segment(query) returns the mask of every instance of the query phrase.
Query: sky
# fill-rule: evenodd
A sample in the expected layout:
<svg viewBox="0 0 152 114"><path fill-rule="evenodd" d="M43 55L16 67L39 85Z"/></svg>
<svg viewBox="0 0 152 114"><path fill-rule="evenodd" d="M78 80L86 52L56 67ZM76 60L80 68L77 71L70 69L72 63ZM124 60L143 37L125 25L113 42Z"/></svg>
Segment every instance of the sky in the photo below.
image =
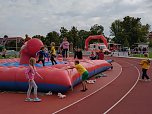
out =
<svg viewBox="0 0 152 114"><path fill-rule="evenodd" d="M152 0L0 0L0 37L4 37L2 36L7 35L10 37L19 36L24 37L26 33L27 34L32 37L34 35L42 35L46 36L46 34L52 31L56 31L59 32L60 28L64 27L70 30L72 26L76 26L78 30L89 30L94 24L98 24L103 26L104 28L104 34L107 36L111 35L110 34L110 29L111 23L118 19L123 20L124 16L129 16L137 18L137 17L141 18L142 25L143 24L148 24L152 26Z"/></svg>

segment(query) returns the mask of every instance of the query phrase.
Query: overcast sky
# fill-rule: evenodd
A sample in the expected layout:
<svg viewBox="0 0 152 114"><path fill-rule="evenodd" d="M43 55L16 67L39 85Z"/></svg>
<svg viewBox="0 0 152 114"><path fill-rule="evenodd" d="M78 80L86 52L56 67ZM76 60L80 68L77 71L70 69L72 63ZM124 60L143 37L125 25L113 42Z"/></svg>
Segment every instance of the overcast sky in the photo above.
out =
<svg viewBox="0 0 152 114"><path fill-rule="evenodd" d="M91 26L95 25L93 24L98 24L103 26L105 35L109 36L110 34L110 28L109 28L112 22L117 19L121 19L121 20L126 16L140 17L141 19L142 24L150 24L152 27L152 0L0 0L0 37L2 37L6 34L9 36L20 36L24 37L25 34L29 34L29 36L32 36L38 34L43 35L45 36L48 32L53 31L59 31L61 26L63 26L69 30L72 26L76 26L78 30L82 29L87 30L89 30Z"/></svg>

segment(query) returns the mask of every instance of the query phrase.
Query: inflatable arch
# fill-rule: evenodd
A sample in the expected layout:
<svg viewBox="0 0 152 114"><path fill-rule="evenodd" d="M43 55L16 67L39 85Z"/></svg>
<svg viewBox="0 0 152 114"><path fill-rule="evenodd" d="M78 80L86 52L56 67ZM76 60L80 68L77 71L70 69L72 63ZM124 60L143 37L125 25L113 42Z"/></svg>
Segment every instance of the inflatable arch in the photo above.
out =
<svg viewBox="0 0 152 114"><path fill-rule="evenodd" d="M103 35L96 35L92 36L89 36L85 41L85 48L87 52L88 50L89 41L95 39L101 39L106 46L107 47L108 47L107 40Z"/></svg>

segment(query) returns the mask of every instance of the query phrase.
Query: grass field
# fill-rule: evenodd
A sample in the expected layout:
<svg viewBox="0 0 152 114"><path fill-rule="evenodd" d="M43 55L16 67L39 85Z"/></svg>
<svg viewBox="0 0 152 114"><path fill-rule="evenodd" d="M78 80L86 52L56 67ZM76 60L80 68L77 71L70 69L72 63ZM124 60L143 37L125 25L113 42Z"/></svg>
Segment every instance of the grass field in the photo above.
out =
<svg viewBox="0 0 152 114"><path fill-rule="evenodd" d="M145 56L142 54L132 54L133 57L139 57L143 58ZM147 53L149 54L149 58L152 58L152 52Z"/></svg>

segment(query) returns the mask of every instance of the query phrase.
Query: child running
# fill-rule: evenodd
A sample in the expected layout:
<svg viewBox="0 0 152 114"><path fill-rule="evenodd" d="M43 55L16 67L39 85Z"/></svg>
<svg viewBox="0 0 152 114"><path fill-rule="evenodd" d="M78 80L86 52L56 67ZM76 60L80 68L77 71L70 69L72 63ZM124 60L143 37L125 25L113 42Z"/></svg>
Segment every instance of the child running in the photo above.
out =
<svg viewBox="0 0 152 114"><path fill-rule="evenodd" d="M44 47L45 54L48 61L49 62L50 57L49 52L46 44Z"/></svg>
<svg viewBox="0 0 152 114"><path fill-rule="evenodd" d="M41 78L42 79L43 79L38 73L36 70L35 66L34 65L36 62L35 58L31 57L29 61L29 66L25 73L28 80L29 85L27 93L27 99L26 97L25 101L37 101L38 102L42 100L38 98L37 95L37 88L38 88L34 80L34 77L37 76ZM30 96L32 88L34 88L34 97L36 98L32 99L30 97Z"/></svg>
<svg viewBox="0 0 152 114"><path fill-rule="evenodd" d="M56 56L55 43L53 41L51 44L51 53L50 51L51 55L51 59L52 65L57 64L57 63L54 58L56 57Z"/></svg>
<svg viewBox="0 0 152 114"><path fill-rule="evenodd" d="M147 74L147 70L149 69L150 65L150 60L148 58L148 54L146 52L144 55L145 59L140 62L140 64L142 68L142 79L139 79L144 81L144 78L146 78L145 82L146 81L150 81L150 79L148 75Z"/></svg>
<svg viewBox="0 0 152 114"><path fill-rule="evenodd" d="M87 89L86 81L88 77L89 74L87 70L80 64L78 60L75 61L75 66L71 66L68 68L66 69L71 69L76 68L79 74L80 73L82 76L82 85L83 89L80 91L84 92L89 89Z"/></svg>

